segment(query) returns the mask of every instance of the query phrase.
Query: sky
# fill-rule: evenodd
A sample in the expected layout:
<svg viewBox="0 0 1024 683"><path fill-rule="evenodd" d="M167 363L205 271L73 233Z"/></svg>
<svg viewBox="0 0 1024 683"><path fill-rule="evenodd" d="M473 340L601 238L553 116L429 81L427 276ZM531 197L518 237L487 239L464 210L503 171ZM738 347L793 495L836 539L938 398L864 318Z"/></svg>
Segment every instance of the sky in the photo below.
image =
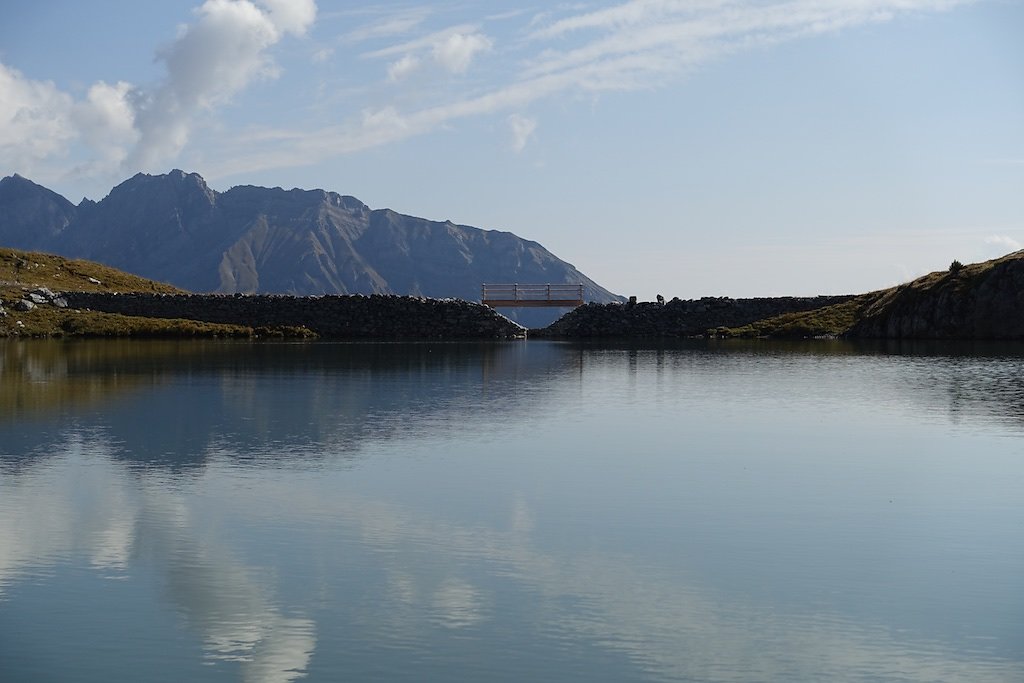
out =
<svg viewBox="0 0 1024 683"><path fill-rule="evenodd" d="M18 173L71 199L98 199L135 172L195 171L218 191L242 184L325 189L357 197L374 208L514 233L539 242L608 289L639 299L856 293L891 286L957 261L978 262L1024 246L1024 0L645 0L593 2L346 2L327 0L90 0L8 0L0 4L0 176Z"/></svg>

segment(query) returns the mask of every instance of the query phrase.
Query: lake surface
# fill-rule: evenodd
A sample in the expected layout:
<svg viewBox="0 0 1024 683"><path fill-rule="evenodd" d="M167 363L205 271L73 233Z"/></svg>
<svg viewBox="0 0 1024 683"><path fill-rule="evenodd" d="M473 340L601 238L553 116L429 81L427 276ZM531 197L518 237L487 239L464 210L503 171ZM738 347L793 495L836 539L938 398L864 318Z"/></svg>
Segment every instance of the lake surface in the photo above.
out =
<svg viewBox="0 0 1024 683"><path fill-rule="evenodd" d="M657 349L545 343L380 345L34 341L0 343L0 681L695 681L706 682L821 681L1024 682L1024 346L983 346L695 343Z"/></svg>

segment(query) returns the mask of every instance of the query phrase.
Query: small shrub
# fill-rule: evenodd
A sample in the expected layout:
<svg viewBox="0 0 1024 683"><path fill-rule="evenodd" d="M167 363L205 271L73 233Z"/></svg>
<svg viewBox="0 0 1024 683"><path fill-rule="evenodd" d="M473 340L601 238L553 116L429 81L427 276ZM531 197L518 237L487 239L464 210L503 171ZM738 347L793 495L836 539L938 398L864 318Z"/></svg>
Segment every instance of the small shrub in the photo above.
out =
<svg viewBox="0 0 1024 683"><path fill-rule="evenodd" d="M949 273L955 274L961 271L965 267L960 261L954 260L949 267Z"/></svg>

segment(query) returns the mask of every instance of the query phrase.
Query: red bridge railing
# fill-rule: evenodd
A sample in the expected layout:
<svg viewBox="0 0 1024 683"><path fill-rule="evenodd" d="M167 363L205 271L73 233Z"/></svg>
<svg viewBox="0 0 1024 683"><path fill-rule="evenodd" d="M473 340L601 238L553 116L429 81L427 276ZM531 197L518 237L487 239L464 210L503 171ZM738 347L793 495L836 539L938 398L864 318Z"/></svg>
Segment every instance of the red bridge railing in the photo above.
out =
<svg viewBox="0 0 1024 683"><path fill-rule="evenodd" d="M481 303L493 308L502 307L575 307L583 304L583 284L519 284L482 284Z"/></svg>

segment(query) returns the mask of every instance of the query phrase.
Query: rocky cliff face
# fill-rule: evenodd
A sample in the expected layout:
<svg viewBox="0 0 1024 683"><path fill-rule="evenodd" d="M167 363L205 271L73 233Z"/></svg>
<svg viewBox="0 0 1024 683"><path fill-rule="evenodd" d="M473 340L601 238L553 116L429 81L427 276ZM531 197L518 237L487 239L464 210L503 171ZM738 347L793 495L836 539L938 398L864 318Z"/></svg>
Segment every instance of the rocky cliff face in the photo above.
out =
<svg viewBox="0 0 1024 683"><path fill-rule="evenodd" d="M195 291L226 293L341 294L395 294L478 299L483 282L583 283L586 300L609 303L619 298L538 244L509 233L411 217L386 209L374 211L355 198L325 191L238 186L220 194L210 189L199 175L176 170L166 175L136 175L117 186L100 203L84 202L77 207L54 193L17 176L0 181L0 244L99 261L130 272ZM551 319L560 312L540 311Z"/></svg>
<svg viewBox="0 0 1024 683"><path fill-rule="evenodd" d="M1024 250L994 260L931 274L884 292L866 310L845 336L865 338L914 339L1024 339Z"/></svg>

